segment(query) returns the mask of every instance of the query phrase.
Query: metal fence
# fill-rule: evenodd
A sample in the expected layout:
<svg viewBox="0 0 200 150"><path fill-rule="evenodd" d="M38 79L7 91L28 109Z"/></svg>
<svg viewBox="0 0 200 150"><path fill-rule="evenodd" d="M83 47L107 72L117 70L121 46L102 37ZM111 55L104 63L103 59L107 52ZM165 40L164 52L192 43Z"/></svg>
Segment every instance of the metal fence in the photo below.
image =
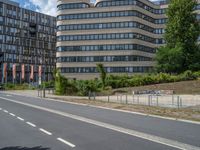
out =
<svg viewBox="0 0 200 150"><path fill-rule="evenodd" d="M110 96L95 96L95 94L91 94L90 98L88 99L92 99L102 101L118 103L125 104L134 104L152 106L166 107L177 108L184 108L184 107L200 105L200 101L199 96L195 97L190 97L175 95L129 95L121 94Z"/></svg>

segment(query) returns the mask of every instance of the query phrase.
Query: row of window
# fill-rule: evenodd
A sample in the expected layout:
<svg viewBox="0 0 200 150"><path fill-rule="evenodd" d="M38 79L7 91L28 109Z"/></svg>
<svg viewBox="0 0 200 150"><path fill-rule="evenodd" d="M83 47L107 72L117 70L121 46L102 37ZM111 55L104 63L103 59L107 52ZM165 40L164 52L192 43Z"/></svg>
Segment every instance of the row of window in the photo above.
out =
<svg viewBox="0 0 200 150"><path fill-rule="evenodd" d="M119 1L121 0L116 0L114 1L106 1L100 2L95 6L98 7L105 7L120 6L135 5L140 7L152 13L157 14L163 14L165 13L165 9L156 9L149 6L143 3L138 0L123 0ZM88 8L89 6L89 4L79 3L70 3L68 4L64 4L58 5L57 9L59 10L70 9L77 9Z"/></svg>
<svg viewBox="0 0 200 150"><path fill-rule="evenodd" d="M64 15L60 15L57 17L59 21L60 20L65 20L82 19L90 19L103 18L118 17L135 16L141 18L150 22L159 24L164 23L166 23L166 19L165 18L161 19L155 19L149 16L139 12L137 11L132 10L128 11L120 11L104 12L88 13L72 14Z"/></svg>
<svg viewBox="0 0 200 150"><path fill-rule="evenodd" d="M129 61L152 61L152 58L140 56L135 56L131 55L133 56L79 56L63 57L59 57L57 58L57 62L109 62L124 61L122 62Z"/></svg>
<svg viewBox="0 0 200 150"><path fill-rule="evenodd" d="M141 2L139 1L141 0L123 0L119 1L121 0L117 0L115 1L104 1L97 4L97 7L104 7L119 6L134 5L138 6L146 10L151 12L152 13L159 14L163 14L167 11L164 9L156 9L149 6Z"/></svg>
<svg viewBox="0 0 200 150"><path fill-rule="evenodd" d="M129 66L131 67L106 67L104 68L107 73L138 73L151 72L153 68L154 67L143 67L145 66L139 67L135 67ZM65 68L60 68L62 74L63 73L97 73L97 71L96 67L67 67Z"/></svg>
<svg viewBox="0 0 200 150"><path fill-rule="evenodd" d="M57 51L59 52L70 51L106 51L123 50L137 50L151 53L155 53L156 51L155 49L147 46L135 44L111 44L109 45L91 45L75 46L65 46L57 47Z"/></svg>
<svg viewBox="0 0 200 150"><path fill-rule="evenodd" d="M155 43L156 41L156 39L148 36L136 33L111 33L109 34L97 34L81 35L65 35L57 36L57 41L72 41L89 40L103 40L124 39L140 39L138 40L146 41L151 43Z"/></svg>
<svg viewBox="0 0 200 150"><path fill-rule="evenodd" d="M71 3L67 4L62 4L57 6L57 10L71 9L75 9L88 8L89 6L89 4L81 3Z"/></svg>
<svg viewBox="0 0 200 150"><path fill-rule="evenodd" d="M3 25L12 27L25 29L30 30L31 26L31 23L29 22L27 22L15 19L4 17L0 16L0 25ZM36 31L37 32L41 32L54 35L56 34L56 28L48 27L50 26L38 25L34 24Z"/></svg>
<svg viewBox="0 0 200 150"><path fill-rule="evenodd" d="M105 7L120 6L135 5L140 7L152 13L157 14L164 14L166 13L166 9L156 9L149 6L143 3L139 0L117 0L113 1L104 1L100 2L95 6L98 7ZM90 7L89 4L81 3L70 3L68 4L62 4L57 6L58 11L59 10L70 9L79 9L86 8ZM198 4L195 9L195 10L199 10L200 8L200 4Z"/></svg>
<svg viewBox="0 0 200 150"><path fill-rule="evenodd" d="M149 26L133 21L128 21L130 22L118 22L106 23L102 23L86 24L75 24L65 25L61 25L57 27L58 31L76 30L82 30L99 29L103 29L120 28L139 28L144 30L150 32L154 33L155 31L155 29Z"/></svg>
<svg viewBox="0 0 200 150"><path fill-rule="evenodd" d="M24 55L37 56L43 56L47 58L51 57L53 57L51 58L56 57L56 55L55 51L42 49L40 48L35 48L27 46L27 47L24 46L20 46L8 44L0 44L0 53L7 53L20 54Z"/></svg>
<svg viewBox="0 0 200 150"><path fill-rule="evenodd" d="M54 58L50 58L46 59L46 60L43 58L41 57L35 57L26 55L22 55L14 54L4 53L4 57L1 57L2 60L0 60L4 62L17 63L23 63L38 64L53 65L56 63ZM40 60L45 60L44 62Z"/></svg>
<svg viewBox="0 0 200 150"><path fill-rule="evenodd" d="M36 23L36 22L42 25L50 26L52 27L56 26L56 18L54 17L49 16L41 13L39 13L29 10L22 8L17 7L12 5L5 4L1 5L3 4L1 2L0 9L0 15L1 15L11 18L19 19L25 21Z"/></svg>
<svg viewBox="0 0 200 150"><path fill-rule="evenodd" d="M27 46L31 47L42 48L50 50L55 50L55 45L56 45L55 43L47 42L46 42L42 40L39 41L39 40L25 38L12 36L6 35L4 35L0 34L0 43L14 44L16 45Z"/></svg>

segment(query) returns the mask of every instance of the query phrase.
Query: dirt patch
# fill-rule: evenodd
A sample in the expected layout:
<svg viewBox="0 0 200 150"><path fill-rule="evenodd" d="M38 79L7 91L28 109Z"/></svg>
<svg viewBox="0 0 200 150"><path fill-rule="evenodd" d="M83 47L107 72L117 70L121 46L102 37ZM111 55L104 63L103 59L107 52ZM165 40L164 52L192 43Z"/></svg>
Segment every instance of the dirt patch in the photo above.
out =
<svg viewBox="0 0 200 150"><path fill-rule="evenodd" d="M175 91L175 94L200 94L200 80L196 80L192 81L186 81L170 83L157 84L144 86L134 87L125 88L115 89L111 91L114 93L116 93L116 91L126 91L126 92L131 94L133 90L134 91L138 91L151 90L171 90Z"/></svg>

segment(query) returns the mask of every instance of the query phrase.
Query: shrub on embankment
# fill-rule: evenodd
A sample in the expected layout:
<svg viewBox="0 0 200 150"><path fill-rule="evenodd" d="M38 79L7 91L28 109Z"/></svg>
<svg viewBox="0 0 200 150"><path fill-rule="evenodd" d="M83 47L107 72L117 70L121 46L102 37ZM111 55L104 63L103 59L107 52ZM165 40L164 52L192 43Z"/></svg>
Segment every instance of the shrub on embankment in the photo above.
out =
<svg viewBox="0 0 200 150"><path fill-rule="evenodd" d="M137 75L132 76L124 75L119 76L113 75L108 75L106 78L104 85L103 86L102 80L79 80L75 81L69 80L62 76L63 77L58 76L56 80L56 94L61 95L74 95L87 96L89 92L101 92L106 90L107 88L105 87L110 87L113 89L121 88L126 87L131 87L148 85L164 83L168 83L175 82L193 80L200 78L200 71L198 72L185 71L184 73L176 75L177 74L157 73L153 74Z"/></svg>

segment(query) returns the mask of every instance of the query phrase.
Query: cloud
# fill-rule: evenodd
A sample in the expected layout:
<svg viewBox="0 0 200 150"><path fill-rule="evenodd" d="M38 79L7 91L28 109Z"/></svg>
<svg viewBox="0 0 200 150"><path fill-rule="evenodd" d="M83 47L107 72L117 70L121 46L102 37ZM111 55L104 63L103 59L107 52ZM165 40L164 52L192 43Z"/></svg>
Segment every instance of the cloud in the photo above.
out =
<svg viewBox="0 0 200 150"><path fill-rule="evenodd" d="M31 6L32 5L28 2L24 2L26 3L22 6L25 8L30 8Z"/></svg>
<svg viewBox="0 0 200 150"><path fill-rule="evenodd" d="M56 12L57 6L56 8L57 2L57 0L29 0L32 4L36 6L36 11L46 14L53 16L56 16Z"/></svg>

